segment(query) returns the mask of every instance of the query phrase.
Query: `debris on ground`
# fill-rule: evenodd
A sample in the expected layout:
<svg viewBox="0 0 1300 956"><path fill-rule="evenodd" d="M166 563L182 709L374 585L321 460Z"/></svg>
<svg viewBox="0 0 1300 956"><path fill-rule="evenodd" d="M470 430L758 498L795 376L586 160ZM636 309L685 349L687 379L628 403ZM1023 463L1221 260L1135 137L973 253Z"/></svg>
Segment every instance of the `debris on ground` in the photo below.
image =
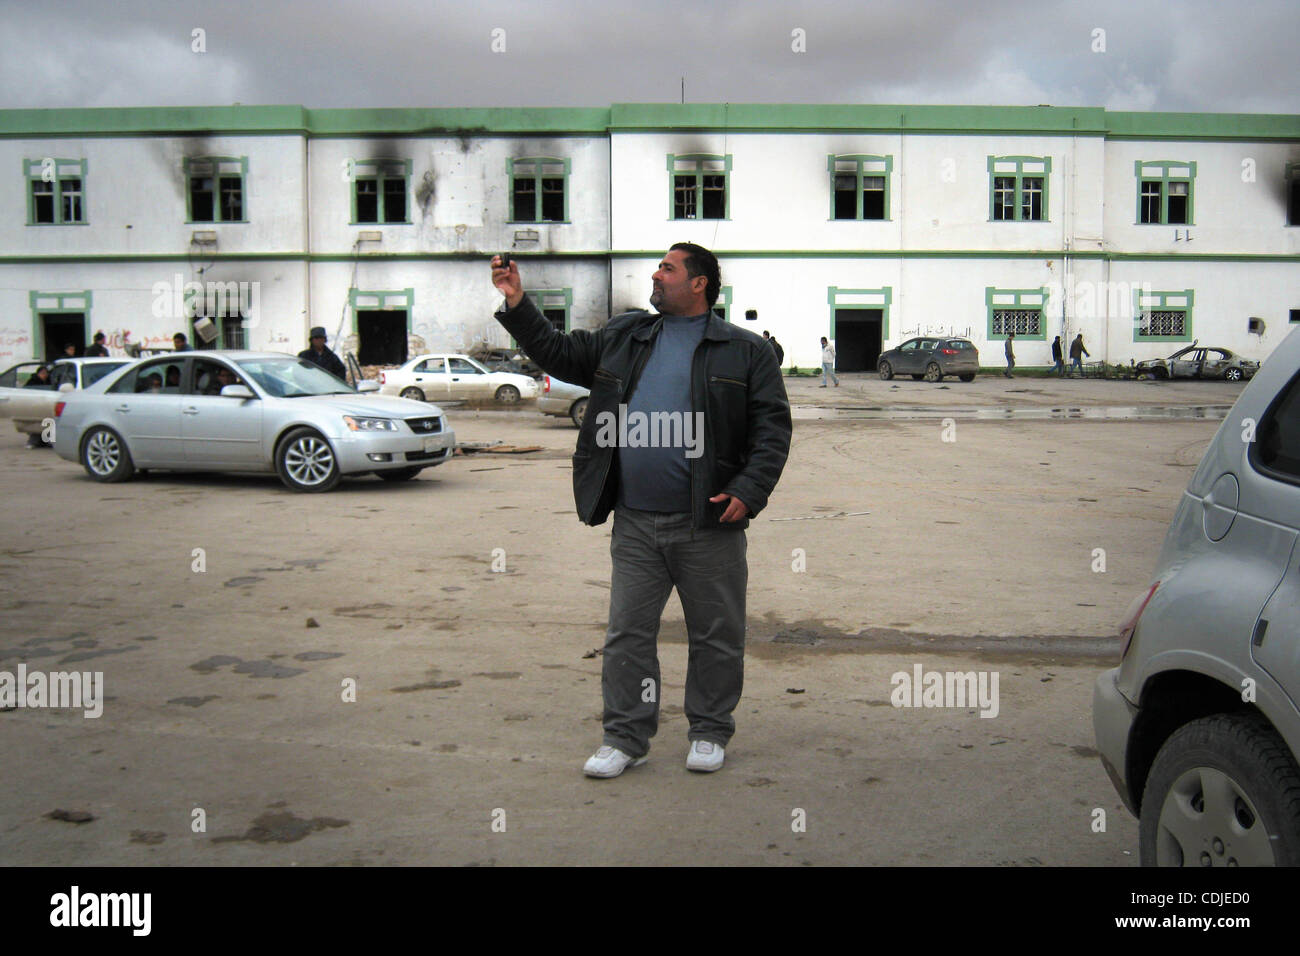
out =
<svg viewBox="0 0 1300 956"><path fill-rule="evenodd" d="M499 439L495 441L482 441L464 442L456 444L456 452L463 455L467 455L479 453L500 454L521 454L544 450L544 446L536 445L530 445L524 446L503 444Z"/></svg>
<svg viewBox="0 0 1300 956"><path fill-rule="evenodd" d="M80 824L90 822L96 819L93 814L85 811L75 810L71 811L62 809L56 809L45 815L49 819Z"/></svg>

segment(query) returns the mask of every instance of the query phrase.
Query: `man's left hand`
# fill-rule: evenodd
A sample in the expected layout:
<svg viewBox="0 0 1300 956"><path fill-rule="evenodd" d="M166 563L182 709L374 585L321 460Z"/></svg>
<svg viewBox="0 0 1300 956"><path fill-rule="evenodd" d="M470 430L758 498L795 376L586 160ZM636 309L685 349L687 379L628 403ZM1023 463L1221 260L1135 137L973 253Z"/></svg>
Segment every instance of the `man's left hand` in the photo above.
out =
<svg viewBox="0 0 1300 956"><path fill-rule="evenodd" d="M749 509L741 499L732 495L721 493L709 499L711 503L729 502L720 520L723 524L742 520L748 515Z"/></svg>

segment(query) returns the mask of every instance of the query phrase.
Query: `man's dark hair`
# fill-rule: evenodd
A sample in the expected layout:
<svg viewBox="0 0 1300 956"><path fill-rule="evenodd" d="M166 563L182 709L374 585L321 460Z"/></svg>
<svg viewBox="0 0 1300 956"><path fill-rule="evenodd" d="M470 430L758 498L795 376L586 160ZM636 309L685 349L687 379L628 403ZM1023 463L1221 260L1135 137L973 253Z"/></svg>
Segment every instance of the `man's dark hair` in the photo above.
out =
<svg viewBox="0 0 1300 956"><path fill-rule="evenodd" d="M183 341L187 341L187 336L182 332L178 332L173 335L173 340L178 339Z"/></svg>
<svg viewBox="0 0 1300 956"><path fill-rule="evenodd" d="M106 338L105 333L101 332L98 332L94 335L93 340L95 342L99 342Z"/></svg>
<svg viewBox="0 0 1300 956"><path fill-rule="evenodd" d="M684 264L690 277L705 276L707 280L705 293L709 308L713 309L720 292L720 269L717 259L708 249L693 243L676 243L671 246L669 251L682 251L686 253Z"/></svg>

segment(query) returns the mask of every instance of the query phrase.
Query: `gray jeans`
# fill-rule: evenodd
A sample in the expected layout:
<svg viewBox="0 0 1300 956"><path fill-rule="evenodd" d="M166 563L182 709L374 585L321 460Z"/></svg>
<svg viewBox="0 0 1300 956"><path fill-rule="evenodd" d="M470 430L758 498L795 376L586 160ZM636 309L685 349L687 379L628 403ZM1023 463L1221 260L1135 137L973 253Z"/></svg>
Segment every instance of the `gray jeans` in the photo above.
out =
<svg viewBox="0 0 1300 956"><path fill-rule="evenodd" d="M684 709L689 722L688 739L727 744L736 729L732 715L742 692L747 571L745 532L738 529L691 530L691 514L635 511L620 505L615 510L611 548L612 566L610 609L602 671L604 743L635 757L644 756L657 729L662 690L656 643L661 616L674 585L683 608L689 641Z"/></svg>

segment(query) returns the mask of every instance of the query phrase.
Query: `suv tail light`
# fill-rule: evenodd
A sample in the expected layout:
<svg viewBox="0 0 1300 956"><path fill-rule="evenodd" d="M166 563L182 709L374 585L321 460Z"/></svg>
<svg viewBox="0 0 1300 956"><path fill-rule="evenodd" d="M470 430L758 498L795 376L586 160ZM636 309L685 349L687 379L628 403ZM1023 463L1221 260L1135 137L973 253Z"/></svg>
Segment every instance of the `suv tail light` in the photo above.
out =
<svg viewBox="0 0 1300 956"><path fill-rule="evenodd" d="M544 375L544 384L543 393L549 393L551 384L550 375Z"/></svg>
<svg viewBox="0 0 1300 956"><path fill-rule="evenodd" d="M61 402L56 402L54 411L56 419L60 417L66 406L66 401L59 401Z"/></svg>
<svg viewBox="0 0 1300 956"><path fill-rule="evenodd" d="M1124 619L1120 626L1119 632L1123 641L1121 653L1121 661L1125 658L1130 647L1132 638L1139 620L1143 612L1159 586L1160 582L1158 581L1151 585L1148 591L1135 597L1129 606Z"/></svg>
<svg viewBox="0 0 1300 956"><path fill-rule="evenodd" d="M948 355L955 355L959 354L958 350L947 347L945 347L938 350L941 354Z"/></svg>
<svg viewBox="0 0 1300 956"><path fill-rule="evenodd" d="M386 376L385 372L381 370L379 374L380 385L386 384Z"/></svg>

